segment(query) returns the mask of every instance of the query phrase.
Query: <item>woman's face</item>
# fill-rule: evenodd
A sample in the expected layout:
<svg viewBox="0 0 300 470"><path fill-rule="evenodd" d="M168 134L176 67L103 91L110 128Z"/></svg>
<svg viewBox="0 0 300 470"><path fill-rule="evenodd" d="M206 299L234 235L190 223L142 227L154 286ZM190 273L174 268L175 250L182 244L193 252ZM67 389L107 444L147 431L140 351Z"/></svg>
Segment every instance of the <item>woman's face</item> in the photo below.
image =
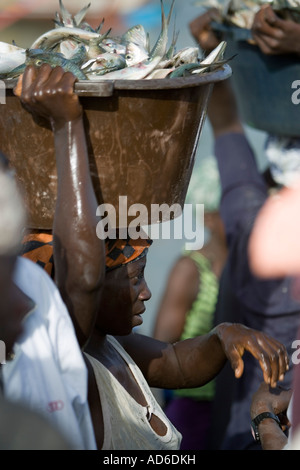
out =
<svg viewBox="0 0 300 470"><path fill-rule="evenodd" d="M97 322L97 327L103 334L120 335L125 335L130 334L133 328L142 324L143 320L141 316L145 310L144 302L151 298L151 294L144 277L144 273L146 262L146 255L143 258L113 270L107 273L103 288Z"/></svg>

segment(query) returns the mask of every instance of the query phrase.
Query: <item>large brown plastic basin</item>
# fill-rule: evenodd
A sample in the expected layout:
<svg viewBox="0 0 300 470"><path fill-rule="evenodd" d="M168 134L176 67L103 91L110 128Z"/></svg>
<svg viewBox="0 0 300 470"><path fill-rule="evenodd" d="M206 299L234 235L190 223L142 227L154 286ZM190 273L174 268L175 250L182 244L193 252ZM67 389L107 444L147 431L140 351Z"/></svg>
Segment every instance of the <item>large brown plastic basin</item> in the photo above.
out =
<svg viewBox="0 0 300 470"><path fill-rule="evenodd" d="M195 153L205 117L210 93L214 83L228 78L231 74L231 68L226 64L221 70L197 76L184 78L152 80L123 80L111 82L96 82L80 81L75 84L75 90L80 97L85 113L85 122L88 141L91 172L99 204L104 202L114 205L118 216L119 196L127 196L128 206L138 203L146 205L150 213L151 204L179 204L183 207L194 163ZM53 136L52 132L47 126L36 123L31 116L22 106L12 89L16 82L8 81L6 85L6 104L0 105L0 150L7 155L16 171L17 179L23 187L29 215L28 227L51 230L56 200L57 180Z"/></svg>

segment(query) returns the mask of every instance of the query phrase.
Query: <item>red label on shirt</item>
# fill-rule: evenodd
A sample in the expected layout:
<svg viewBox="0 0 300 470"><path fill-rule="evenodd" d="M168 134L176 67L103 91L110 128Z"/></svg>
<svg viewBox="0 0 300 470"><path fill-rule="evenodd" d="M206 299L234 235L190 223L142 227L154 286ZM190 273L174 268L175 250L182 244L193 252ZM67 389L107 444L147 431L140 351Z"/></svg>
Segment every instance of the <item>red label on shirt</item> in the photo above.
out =
<svg viewBox="0 0 300 470"><path fill-rule="evenodd" d="M64 402L61 400L56 400L58 401L49 402L47 406L47 411L50 413L57 411L61 411L64 407Z"/></svg>

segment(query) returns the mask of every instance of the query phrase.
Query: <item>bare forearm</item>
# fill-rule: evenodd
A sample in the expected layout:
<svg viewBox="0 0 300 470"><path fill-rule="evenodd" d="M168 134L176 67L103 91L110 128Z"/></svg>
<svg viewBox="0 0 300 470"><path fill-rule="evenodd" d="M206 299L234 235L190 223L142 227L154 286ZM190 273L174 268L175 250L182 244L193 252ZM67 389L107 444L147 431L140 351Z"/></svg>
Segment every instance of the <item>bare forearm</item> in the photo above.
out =
<svg viewBox="0 0 300 470"><path fill-rule="evenodd" d="M237 380L241 377L244 371L243 355L246 350L258 361L263 373L265 383L275 387L278 381L283 380L284 375L288 369L289 360L286 349L281 343L257 330L250 329L243 325L232 323L220 323L208 334L176 343L172 345L139 335L133 334L120 338L120 342L142 370L150 386L164 388L188 388L201 386L213 379L220 371L228 358Z"/></svg>
<svg viewBox="0 0 300 470"><path fill-rule="evenodd" d="M96 234L97 219L96 214L97 203L90 174L86 141L82 119L80 118L74 121L68 122L58 129L54 130L58 183L56 207L53 227L54 241L54 258L56 277L56 282L68 307L76 328L80 343L84 343L89 336L93 325L101 287L104 279L104 248L103 241L99 239Z"/></svg>
<svg viewBox="0 0 300 470"><path fill-rule="evenodd" d="M151 338L136 334L132 334L127 337L118 338L127 351L138 365L142 371L149 385L153 387L166 388L188 388L201 386L213 379L218 372L222 369L227 359L221 345L215 329L209 334L195 338L181 341L173 345L156 340Z"/></svg>
<svg viewBox="0 0 300 470"><path fill-rule="evenodd" d="M265 419L259 426L259 432L261 445L264 450L282 450L287 443L288 439L284 433L273 419Z"/></svg>
<svg viewBox="0 0 300 470"><path fill-rule="evenodd" d="M174 354L182 375L182 383L175 385L179 388L189 388L202 386L212 380L222 369L227 360L226 356L219 340L216 330L212 330L209 334L179 342L173 345Z"/></svg>
<svg viewBox="0 0 300 470"><path fill-rule="evenodd" d="M215 137L231 132L238 132L242 133L244 132L242 124L239 117L236 100L229 79L225 80L225 81L215 84L213 90L208 106L208 115L212 128Z"/></svg>

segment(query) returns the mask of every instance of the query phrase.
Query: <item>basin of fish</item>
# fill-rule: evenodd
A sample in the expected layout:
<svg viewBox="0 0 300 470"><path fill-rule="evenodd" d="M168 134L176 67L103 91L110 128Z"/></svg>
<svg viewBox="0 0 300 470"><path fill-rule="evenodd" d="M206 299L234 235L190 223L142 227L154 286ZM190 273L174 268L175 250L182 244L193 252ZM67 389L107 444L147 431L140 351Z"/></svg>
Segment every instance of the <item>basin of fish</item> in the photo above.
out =
<svg viewBox="0 0 300 470"><path fill-rule="evenodd" d="M167 15L161 0L161 31L153 47L149 46L149 36L141 25L133 26L120 37L113 37L111 29L105 30L105 22L101 21L98 28L93 29L84 21L88 5L72 17L60 0L60 13L55 14L55 27L35 40L28 50L11 44L7 54L14 55L14 61L1 66L1 76L6 85L6 105L1 107L0 120L0 133L1 149L9 158L22 188L28 212L28 227L40 229L51 229L56 200L57 180L53 135L49 125L36 121L22 106L19 99L13 93L14 86L28 63L38 67L47 60L53 67L58 65L76 74L75 92L79 95L83 108L91 175L99 204L108 203L116 209L116 222L119 227L130 222L130 216L125 222L120 215L120 196L125 196L129 208L134 204L142 204L148 208L149 220L152 224L151 209L153 204L183 207L195 159L196 151L205 119L208 101L214 84L231 76L231 68L223 57L226 46L225 40L206 57L200 57L199 49L195 47L176 50L177 31L174 26L169 45L168 31L174 7L174 0ZM160 214L157 223L177 217L181 213L176 211Z"/></svg>

